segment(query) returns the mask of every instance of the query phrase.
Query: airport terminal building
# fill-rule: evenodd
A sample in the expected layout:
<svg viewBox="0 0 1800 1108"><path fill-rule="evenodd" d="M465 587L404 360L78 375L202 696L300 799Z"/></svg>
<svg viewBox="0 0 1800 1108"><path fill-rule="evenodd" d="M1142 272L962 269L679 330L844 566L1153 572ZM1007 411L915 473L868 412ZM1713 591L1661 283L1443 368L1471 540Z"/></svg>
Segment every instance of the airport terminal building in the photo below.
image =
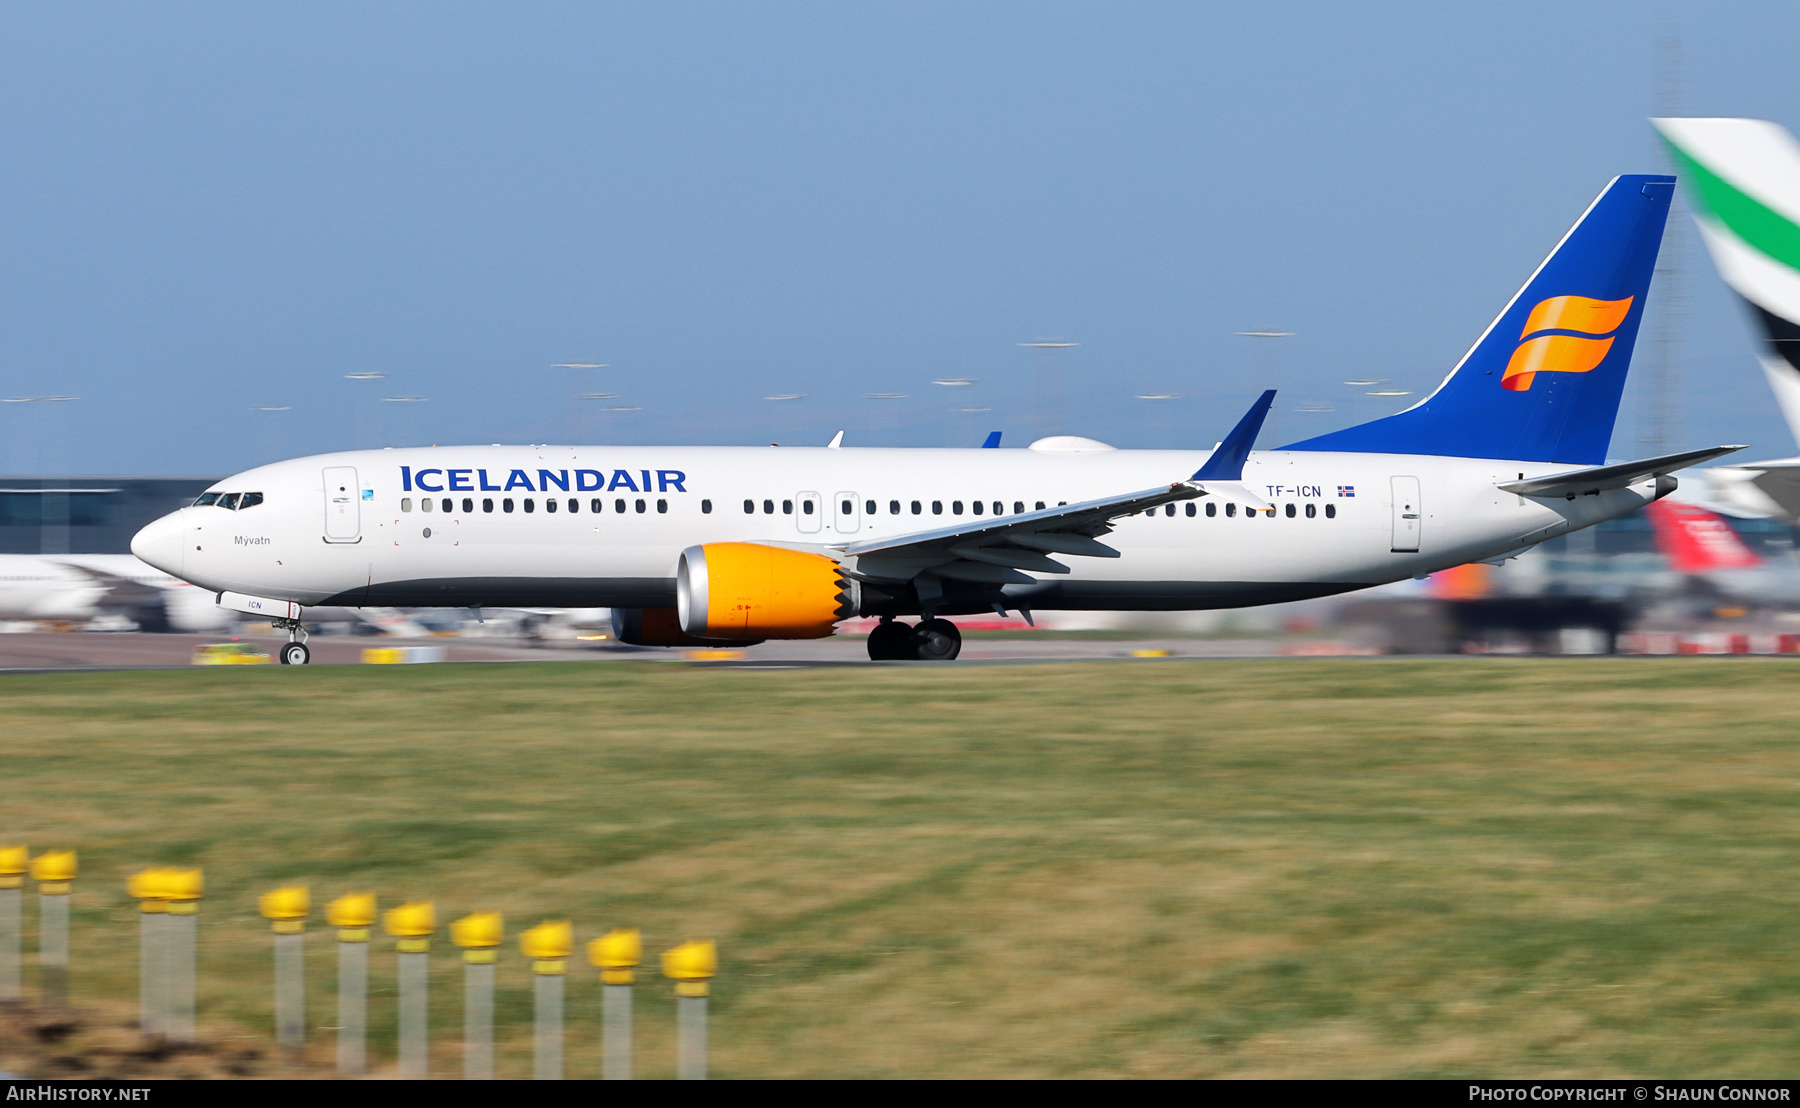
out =
<svg viewBox="0 0 1800 1108"><path fill-rule="evenodd" d="M0 477L0 553L29 554L129 554L132 535L148 522L190 502L219 478L203 476L79 476Z"/></svg>

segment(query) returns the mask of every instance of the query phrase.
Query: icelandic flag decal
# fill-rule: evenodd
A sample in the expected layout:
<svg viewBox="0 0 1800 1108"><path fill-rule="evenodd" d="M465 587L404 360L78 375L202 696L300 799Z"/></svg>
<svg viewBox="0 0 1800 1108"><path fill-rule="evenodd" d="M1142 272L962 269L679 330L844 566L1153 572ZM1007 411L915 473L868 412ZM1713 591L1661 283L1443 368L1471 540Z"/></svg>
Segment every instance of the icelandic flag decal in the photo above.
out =
<svg viewBox="0 0 1800 1108"><path fill-rule="evenodd" d="M1348 485L1339 485L1337 488L1337 495L1341 498L1354 498L1355 494L1354 486Z"/></svg>

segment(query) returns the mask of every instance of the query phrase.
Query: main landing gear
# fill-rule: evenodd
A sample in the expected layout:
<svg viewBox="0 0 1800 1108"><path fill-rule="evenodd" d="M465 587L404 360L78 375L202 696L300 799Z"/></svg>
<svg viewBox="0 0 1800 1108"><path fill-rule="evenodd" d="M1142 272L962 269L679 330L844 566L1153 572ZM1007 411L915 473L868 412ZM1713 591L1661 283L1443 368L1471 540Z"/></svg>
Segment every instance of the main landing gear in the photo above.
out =
<svg viewBox="0 0 1800 1108"><path fill-rule="evenodd" d="M283 619L273 621L275 629L288 631L289 642L283 645L278 652L279 662L284 665L304 665L310 662L310 651L305 643L306 635L305 629L298 619L290 620Z"/></svg>
<svg viewBox="0 0 1800 1108"><path fill-rule="evenodd" d="M943 661L953 660L960 654L961 634L954 624L941 618L925 619L915 627L884 617L868 636L868 652L871 660L910 660Z"/></svg>

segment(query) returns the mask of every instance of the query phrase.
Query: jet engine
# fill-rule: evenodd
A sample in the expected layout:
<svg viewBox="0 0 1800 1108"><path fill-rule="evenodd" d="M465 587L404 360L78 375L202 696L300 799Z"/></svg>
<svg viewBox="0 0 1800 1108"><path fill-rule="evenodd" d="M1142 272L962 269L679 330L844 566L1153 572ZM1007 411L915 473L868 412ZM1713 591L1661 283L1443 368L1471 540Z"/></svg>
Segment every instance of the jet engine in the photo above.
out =
<svg viewBox="0 0 1800 1108"><path fill-rule="evenodd" d="M858 615L858 584L844 575L836 562L820 554L749 543L715 543L686 548L680 556L677 572L677 610L682 633L712 639L809 639L831 636L837 621Z"/></svg>

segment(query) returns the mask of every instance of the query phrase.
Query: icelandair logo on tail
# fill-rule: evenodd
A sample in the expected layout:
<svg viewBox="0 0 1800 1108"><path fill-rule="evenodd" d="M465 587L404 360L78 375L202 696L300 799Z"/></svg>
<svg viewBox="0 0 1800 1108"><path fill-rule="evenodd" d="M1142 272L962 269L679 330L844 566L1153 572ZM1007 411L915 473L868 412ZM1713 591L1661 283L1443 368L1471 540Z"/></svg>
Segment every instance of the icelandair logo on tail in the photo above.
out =
<svg viewBox="0 0 1800 1108"><path fill-rule="evenodd" d="M1623 322L1635 297L1609 301L1571 295L1546 298L1533 308L1520 334L1521 341L1504 370L1501 385L1509 391L1529 391L1538 372L1586 373L1597 367L1605 358L1615 340L1612 334Z"/></svg>

